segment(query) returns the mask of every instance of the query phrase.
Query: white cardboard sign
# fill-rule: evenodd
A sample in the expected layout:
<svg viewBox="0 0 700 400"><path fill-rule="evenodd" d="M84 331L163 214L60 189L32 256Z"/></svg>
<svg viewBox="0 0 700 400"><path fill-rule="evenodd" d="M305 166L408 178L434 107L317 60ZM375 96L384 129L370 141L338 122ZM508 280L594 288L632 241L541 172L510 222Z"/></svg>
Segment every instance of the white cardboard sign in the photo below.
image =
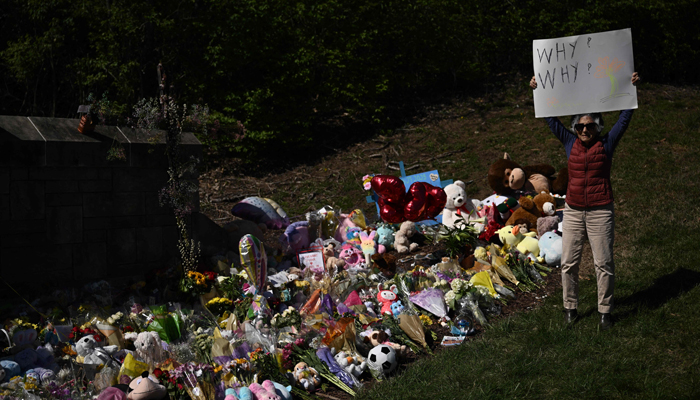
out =
<svg viewBox="0 0 700 400"><path fill-rule="evenodd" d="M592 112L602 112L638 108L636 88L630 83L634 68L631 28L621 30L552 39L533 40L533 65L538 87L533 92L536 117L544 117L570 115Z"/></svg>

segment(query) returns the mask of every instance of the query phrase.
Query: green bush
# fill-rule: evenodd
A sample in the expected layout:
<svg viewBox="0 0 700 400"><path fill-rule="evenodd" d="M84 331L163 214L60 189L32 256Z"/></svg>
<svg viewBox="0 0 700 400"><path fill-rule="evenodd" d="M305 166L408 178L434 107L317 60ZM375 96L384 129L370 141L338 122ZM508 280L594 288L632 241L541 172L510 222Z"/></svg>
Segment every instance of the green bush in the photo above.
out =
<svg viewBox="0 0 700 400"><path fill-rule="evenodd" d="M2 114L74 116L77 104L90 92L101 93L107 90L118 104L133 104L140 98L158 95L157 65L162 62L167 76L167 91L185 103L206 103L218 113L224 136L204 139L207 144L251 157L283 151L314 146L318 141L342 139L336 128L358 124L371 129L386 128L393 111L429 94L469 91L485 83L492 84L503 79L504 74L531 75L531 40L632 27L636 69L650 82L699 83L696 67L700 60L699 1L683 0L671 3L655 0L606 2L559 0L488 2L469 0L394 0L380 1L300 0L292 3L267 0L201 0L185 2L118 0L110 2L30 1L8 0L0 13L5 22L0 28L0 78L6 90L0 108ZM241 135L237 120L245 126L245 136Z"/></svg>

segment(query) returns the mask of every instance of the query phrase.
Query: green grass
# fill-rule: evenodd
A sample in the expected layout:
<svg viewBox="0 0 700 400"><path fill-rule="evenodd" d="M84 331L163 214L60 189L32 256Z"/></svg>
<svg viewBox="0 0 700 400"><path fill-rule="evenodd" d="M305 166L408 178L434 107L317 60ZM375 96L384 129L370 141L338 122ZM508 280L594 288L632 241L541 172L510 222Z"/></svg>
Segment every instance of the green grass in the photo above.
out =
<svg viewBox="0 0 700 400"><path fill-rule="evenodd" d="M498 321L477 339L417 362L401 374L359 393L358 399L501 399L508 398L559 399L638 398L649 399L700 398L700 257L697 250L700 236L700 91L693 89L662 88L652 86L640 89L640 107L616 151L612 173L616 204L616 324L611 331L598 331L595 278L581 281L580 311L583 318L571 329L562 328L561 293L546 300L540 308ZM547 157L564 151L538 133L532 138L531 145L540 147ZM488 146L503 145L503 136L493 135L483 143ZM617 113L606 113L605 118L608 130L617 119ZM560 153L550 162L557 167L563 157ZM461 167L473 167L468 156ZM507 119L510 123L520 121L514 116ZM532 113L526 110L525 119L532 118Z"/></svg>

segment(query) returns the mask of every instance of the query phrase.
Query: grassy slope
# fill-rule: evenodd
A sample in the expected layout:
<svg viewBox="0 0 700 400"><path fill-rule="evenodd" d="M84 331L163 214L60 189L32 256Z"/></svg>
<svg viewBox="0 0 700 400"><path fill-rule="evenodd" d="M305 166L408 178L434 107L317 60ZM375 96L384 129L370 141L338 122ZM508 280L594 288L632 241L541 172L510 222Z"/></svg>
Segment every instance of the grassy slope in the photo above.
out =
<svg viewBox="0 0 700 400"><path fill-rule="evenodd" d="M640 108L635 113L632 124L617 149L613 167L613 183L616 199L616 295L618 324L609 332L599 332L597 326L595 279L583 280L581 286L581 321L571 330L562 328L561 295L548 299L540 309L500 321L479 339L461 347L418 362L401 375L382 383L359 395L359 399L542 398L700 398L700 267L696 251L700 236L700 91L650 85L640 88ZM450 177L460 174L481 176L478 170L492 161L497 151L508 150L521 162L535 163L543 159L558 167L565 163L562 146L552 142L542 121L533 122L531 105L521 112L508 106L524 93L517 89L504 98L499 117L483 119L491 129L470 147L456 166L441 174ZM616 121L617 112L605 115L608 128ZM438 139L444 122L433 126ZM544 150L531 151L537 145Z"/></svg>

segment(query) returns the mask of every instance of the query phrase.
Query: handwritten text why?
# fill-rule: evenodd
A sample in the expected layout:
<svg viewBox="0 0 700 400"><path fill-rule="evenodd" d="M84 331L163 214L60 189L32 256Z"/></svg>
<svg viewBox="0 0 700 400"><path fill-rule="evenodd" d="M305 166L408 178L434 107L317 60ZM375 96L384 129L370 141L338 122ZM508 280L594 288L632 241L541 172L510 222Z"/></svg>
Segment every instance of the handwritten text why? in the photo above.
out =
<svg viewBox="0 0 700 400"><path fill-rule="evenodd" d="M575 36L533 40L532 51L534 76L537 81L537 88L533 93L536 117L568 115L584 112L601 112L624 109L636 108L636 90L630 83L634 65L630 28L621 30L586 34Z"/></svg>
<svg viewBox="0 0 700 400"><path fill-rule="evenodd" d="M540 63L546 62L550 66L554 60L555 65L550 68L546 66L544 76L538 72L538 79L540 86L546 89L548 83L553 90L558 75L561 79L561 83L575 83L577 79L579 62L574 60L578 40L572 43L556 42L554 47L547 47L540 49L536 49L537 54ZM570 52L569 58L567 63L567 52ZM571 74L569 68L569 67L571 67Z"/></svg>

